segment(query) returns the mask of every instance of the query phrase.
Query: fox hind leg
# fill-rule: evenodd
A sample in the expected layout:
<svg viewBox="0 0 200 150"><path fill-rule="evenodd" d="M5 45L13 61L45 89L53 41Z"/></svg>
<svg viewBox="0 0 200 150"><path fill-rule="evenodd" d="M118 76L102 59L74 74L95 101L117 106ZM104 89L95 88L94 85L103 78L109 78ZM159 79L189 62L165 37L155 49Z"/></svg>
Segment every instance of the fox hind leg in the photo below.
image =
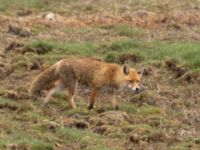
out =
<svg viewBox="0 0 200 150"><path fill-rule="evenodd" d="M77 108L76 103L75 105L74 98L76 93L77 85L78 87L78 82L76 82L74 86L68 87L69 93L67 97L70 107L73 109Z"/></svg>
<svg viewBox="0 0 200 150"><path fill-rule="evenodd" d="M58 84L53 88L49 91L44 99L43 104L47 104L52 96L56 93L60 91L64 90L64 85L61 83Z"/></svg>
<svg viewBox="0 0 200 150"><path fill-rule="evenodd" d="M67 90L66 93L67 99L72 109L75 109L76 108L76 104L74 103L74 99L76 91L78 84L78 83L75 72L72 66L68 64L66 64L60 68L60 70L59 75L63 83L67 89L68 91L68 96L67 94Z"/></svg>

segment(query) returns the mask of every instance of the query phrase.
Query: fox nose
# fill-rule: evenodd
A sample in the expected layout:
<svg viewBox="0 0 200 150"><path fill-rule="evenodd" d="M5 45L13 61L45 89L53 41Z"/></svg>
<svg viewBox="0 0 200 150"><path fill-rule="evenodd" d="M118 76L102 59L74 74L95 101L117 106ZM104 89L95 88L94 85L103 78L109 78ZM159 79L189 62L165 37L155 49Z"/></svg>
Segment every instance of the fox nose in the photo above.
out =
<svg viewBox="0 0 200 150"><path fill-rule="evenodd" d="M136 91L139 91L141 89L138 87L136 87Z"/></svg>

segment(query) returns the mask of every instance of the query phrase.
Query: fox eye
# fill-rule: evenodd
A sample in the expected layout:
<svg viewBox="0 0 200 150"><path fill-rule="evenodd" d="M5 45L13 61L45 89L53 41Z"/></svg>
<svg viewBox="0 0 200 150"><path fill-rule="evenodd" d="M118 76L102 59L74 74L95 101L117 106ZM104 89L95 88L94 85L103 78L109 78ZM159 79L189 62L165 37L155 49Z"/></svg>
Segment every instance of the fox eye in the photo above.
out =
<svg viewBox="0 0 200 150"><path fill-rule="evenodd" d="M135 81L138 83L139 83L139 80Z"/></svg>
<svg viewBox="0 0 200 150"><path fill-rule="evenodd" d="M131 83L133 83L133 81L131 80L128 81Z"/></svg>

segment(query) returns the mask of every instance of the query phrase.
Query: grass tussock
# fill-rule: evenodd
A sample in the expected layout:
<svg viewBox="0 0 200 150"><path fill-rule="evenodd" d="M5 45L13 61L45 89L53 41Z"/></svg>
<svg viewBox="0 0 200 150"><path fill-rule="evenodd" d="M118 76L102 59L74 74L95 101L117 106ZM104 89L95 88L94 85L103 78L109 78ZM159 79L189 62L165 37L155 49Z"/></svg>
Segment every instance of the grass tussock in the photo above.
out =
<svg viewBox="0 0 200 150"><path fill-rule="evenodd" d="M68 141L73 142L78 142L84 147L86 147L83 149L88 150L90 149L97 150L103 149L107 150L111 150L113 149L108 147L103 143L105 143L101 136L89 130L82 130L74 128L58 128L56 132L58 135L59 136Z"/></svg>
<svg viewBox="0 0 200 150"><path fill-rule="evenodd" d="M133 37L138 37L136 38L143 37L145 35L145 31L142 29L141 29L134 27L131 26L126 24L119 24L121 25L116 25L114 28L114 29L117 33L118 34L121 36L124 36L132 38Z"/></svg>
<svg viewBox="0 0 200 150"><path fill-rule="evenodd" d="M5 98L0 96L0 105L9 104L9 105L18 106L18 103L17 102L10 99Z"/></svg>
<svg viewBox="0 0 200 150"><path fill-rule="evenodd" d="M63 54L78 55L90 55L94 54L94 45L88 42L74 43L64 43L56 41L49 41L41 40L37 40L35 41L34 41L29 44L28 43L28 47L37 49L39 50L38 53L40 54L44 54L49 52L53 50L57 53L59 54Z"/></svg>
<svg viewBox="0 0 200 150"><path fill-rule="evenodd" d="M21 131L17 132L16 132L6 136L0 141L0 148L4 148L5 149L9 147L13 147L13 146L17 148L18 149L22 149L23 147L26 148L31 148L33 150L53 150L53 145L50 143L44 141L40 139L38 139L30 135L23 132L19 132Z"/></svg>
<svg viewBox="0 0 200 150"><path fill-rule="evenodd" d="M46 60L51 63L54 63L60 59L65 57L74 55L83 57L84 56L91 56L95 55L96 52L95 47L92 43L87 42L75 43L66 43L55 41L41 40L38 40L30 42L25 46L24 52L33 52L42 56L36 56L41 59L41 58Z"/></svg>
<svg viewBox="0 0 200 150"><path fill-rule="evenodd" d="M149 105L145 105L143 106L139 109L138 114L145 118L146 117L153 114L156 115L154 114L158 115L162 115L165 113L158 107Z"/></svg>

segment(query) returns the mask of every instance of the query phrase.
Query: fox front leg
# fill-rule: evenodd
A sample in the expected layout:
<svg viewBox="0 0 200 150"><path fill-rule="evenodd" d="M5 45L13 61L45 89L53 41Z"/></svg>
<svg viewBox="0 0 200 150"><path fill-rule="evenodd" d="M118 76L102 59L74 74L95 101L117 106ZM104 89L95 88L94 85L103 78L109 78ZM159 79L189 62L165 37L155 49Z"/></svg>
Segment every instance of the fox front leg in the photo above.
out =
<svg viewBox="0 0 200 150"><path fill-rule="evenodd" d="M69 94L67 96L68 101L70 106L72 109L76 109L77 107L74 101L75 91L75 89L69 89Z"/></svg>
<svg viewBox="0 0 200 150"><path fill-rule="evenodd" d="M111 101L111 103L114 110L118 110L119 108L117 104L116 97L113 93L110 95Z"/></svg>
<svg viewBox="0 0 200 150"><path fill-rule="evenodd" d="M90 95L89 100L89 104L87 108L90 109L92 109L94 105L96 96L97 96L98 90L97 89L93 89Z"/></svg>

